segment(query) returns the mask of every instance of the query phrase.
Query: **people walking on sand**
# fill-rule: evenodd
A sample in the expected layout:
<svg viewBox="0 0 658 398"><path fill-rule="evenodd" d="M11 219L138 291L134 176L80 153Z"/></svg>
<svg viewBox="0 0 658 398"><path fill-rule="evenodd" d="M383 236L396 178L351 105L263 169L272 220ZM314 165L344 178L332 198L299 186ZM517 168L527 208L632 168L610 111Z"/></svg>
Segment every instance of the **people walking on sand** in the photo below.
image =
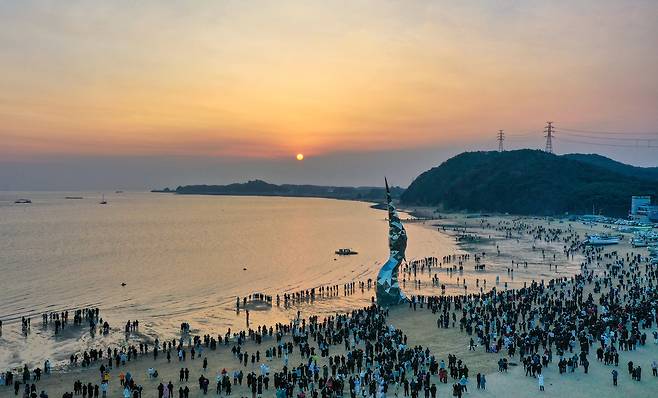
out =
<svg viewBox="0 0 658 398"><path fill-rule="evenodd" d="M617 386L618 384L618 373L616 369L613 369L611 373L612 375L613 382L613 386Z"/></svg>
<svg viewBox="0 0 658 398"><path fill-rule="evenodd" d="M459 384L463 392L468 392L467 386L468 382L468 378L467 380L466 376L462 376L459 381Z"/></svg>
<svg viewBox="0 0 658 398"><path fill-rule="evenodd" d="M549 234L572 252L581 249L585 257L580 274L551 280L529 282L522 288L454 296L414 296L416 312L430 311L437 321L438 334L451 327L465 333L469 339L469 352L482 347L482 351L499 357L499 371L503 372L518 359L529 377L536 377L540 392L544 390L544 371L551 366L553 355L560 359L556 367L562 373L578 372L581 368L588 375L588 356L591 348L598 346L596 368L618 364L620 352L633 380L641 381L641 362L631 351L642 349L646 339L645 330L652 330L656 321L655 306L658 295L648 288L650 281L655 287L658 275L644 257L575 246L551 231L541 233ZM300 314L289 323L277 324L274 330L259 326L218 338L220 345L210 343L211 337L186 335L177 341L159 342L155 350L177 350L181 362L185 361L185 350L190 350L191 357L203 359L203 372L208 371L206 354L212 358L213 351L232 344L234 385L242 381L242 369L247 369L247 387L240 391L264 396L271 395L268 389L268 372L260 364L260 374L256 375L261 353L270 361L275 355L284 362L274 362L272 379L279 397L340 397L345 383L349 383L351 398L375 396L384 398L401 384L405 396L434 398L431 376L438 374L440 383L448 384L448 374L453 381L453 391L456 397L468 392L468 368L456 355L449 354L447 364L424 347L408 346L404 332L388 323L388 311L374 305L348 314L303 319ZM138 352L131 349L115 348L102 359L101 377L116 363L114 372L127 372L122 383L134 398L138 398L136 383L129 374ZM230 381L227 370L225 378L217 374L217 391L230 395ZM75 395L92 398L92 387L76 383ZM71 360L71 366L90 366L95 360L86 353L80 355L83 361ZM27 382L19 383L18 392L39 376L36 369L27 369ZM189 380L189 369L181 367L179 373L182 395L186 395L182 382ZM162 388L160 398L173 398L173 383ZM486 389L486 375L477 373L477 389ZM198 384L204 393L207 389L207 378L202 373ZM617 385L618 369L612 369L613 385ZM193 380L199 376L198 367L192 367ZM652 374L656 377L656 360L652 364ZM16 378L21 380L21 373L16 371ZM298 352L302 359L297 367ZM122 389L113 393L120 397Z"/></svg>

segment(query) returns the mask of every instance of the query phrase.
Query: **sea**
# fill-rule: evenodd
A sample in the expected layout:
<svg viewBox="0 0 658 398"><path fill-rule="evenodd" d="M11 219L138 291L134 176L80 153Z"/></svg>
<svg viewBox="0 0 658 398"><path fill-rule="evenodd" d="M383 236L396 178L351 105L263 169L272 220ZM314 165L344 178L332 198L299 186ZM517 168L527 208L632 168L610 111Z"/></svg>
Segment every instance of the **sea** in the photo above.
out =
<svg viewBox="0 0 658 398"><path fill-rule="evenodd" d="M369 306L375 294L374 284L378 270L388 257L388 226L386 212L372 208L371 203L315 198L183 195L137 192L98 193L62 192L0 192L0 319L3 323L0 336L0 369L39 365L48 359L57 366L66 366L71 354L79 354L88 349L121 346L139 342L177 338L181 337L181 323L189 323L191 334L224 335L230 328L232 332L313 315L325 316ZM432 221L405 223L408 236L407 260L466 253L451 236L441 232ZM497 275L509 279L505 272L509 258L489 261L487 272L477 272L468 264L462 272L435 271L446 288L446 294L462 294L464 278L469 278L468 293L476 292L475 278L492 286ZM110 334L90 333L88 326L68 326L57 335L52 324L42 325L42 314L69 310L69 324L75 309L99 308L101 318L112 326ZM289 305L256 306L250 309L248 325L244 309L236 311L236 300L257 292L274 297L334 284L339 287L335 294L321 295ZM551 277L540 258L529 270L518 270L509 282L512 288L539 277ZM406 295L443 293L427 273L420 286L409 281L403 285ZM139 330L126 335L124 331L125 322L139 320ZM517 250L517 242L500 241L497 245L508 251ZM339 256L334 253L338 248L351 248L357 255ZM344 294L343 285L354 281L357 287L352 294ZM26 333L21 326L22 317L30 319L30 328ZM19 198L30 198L31 204L15 204ZM103 196L108 204L99 204ZM367 285L359 290L359 281ZM370 278L373 288L366 288Z"/></svg>
<svg viewBox="0 0 658 398"><path fill-rule="evenodd" d="M324 286L339 285L338 294L286 306L259 307L250 311L250 326L286 322L298 315L331 314L369 305L375 288L345 295L342 287L344 283L374 280L379 267L388 257L386 212L372 208L370 203L313 198L204 196L125 192L104 194L107 204L101 205L101 193L33 192L0 192L0 319L3 323L0 339L0 368L41 364L46 358L57 364L66 364L71 353L141 340L179 337L181 322L189 323L192 333L222 335L230 328L234 331L247 328L245 311L236 312L236 299L257 292L273 296ZM42 327L42 313L70 311L69 324L76 308L100 308L100 317L112 327L111 334L90 336L88 326L68 327L56 336L53 326ZM455 251L452 239L420 225L409 224L408 257L439 256ZM123 332L126 322L139 320L139 331L126 338ZM334 251L340 248L352 248L358 255L337 256ZM29 333L24 333L20 323L23 316L31 319ZM31 204L14 204L18 198L30 198ZM66 199L67 195L83 199Z"/></svg>

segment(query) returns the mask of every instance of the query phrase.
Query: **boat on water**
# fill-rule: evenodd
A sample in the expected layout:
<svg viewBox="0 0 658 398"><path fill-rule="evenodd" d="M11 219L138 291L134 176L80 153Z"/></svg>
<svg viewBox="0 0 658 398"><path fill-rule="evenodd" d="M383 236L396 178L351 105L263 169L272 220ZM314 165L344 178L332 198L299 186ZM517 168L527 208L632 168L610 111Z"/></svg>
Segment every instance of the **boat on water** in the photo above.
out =
<svg viewBox="0 0 658 398"><path fill-rule="evenodd" d="M335 254L340 255L354 255L358 254L358 252L351 250L353 249L347 248L341 248L337 250L336 249Z"/></svg>
<svg viewBox="0 0 658 398"><path fill-rule="evenodd" d="M84 198L81 196L66 196L65 199L72 200L79 200Z"/></svg>
<svg viewBox="0 0 658 398"><path fill-rule="evenodd" d="M584 243L591 245L611 245L620 243L621 237L619 236L609 235L605 234L598 234L594 235L589 235Z"/></svg>
<svg viewBox="0 0 658 398"><path fill-rule="evenodd" d="M15 204L29 204L33 202L29 199L22 198L14 201Z"/></svg>
<svg viewBox="0 0 658 398"><path fill-rule="evenodd" d="M104 195L103 193L101 202L98 202L102 205L106 205L108 203L105 199Z"/></svg>

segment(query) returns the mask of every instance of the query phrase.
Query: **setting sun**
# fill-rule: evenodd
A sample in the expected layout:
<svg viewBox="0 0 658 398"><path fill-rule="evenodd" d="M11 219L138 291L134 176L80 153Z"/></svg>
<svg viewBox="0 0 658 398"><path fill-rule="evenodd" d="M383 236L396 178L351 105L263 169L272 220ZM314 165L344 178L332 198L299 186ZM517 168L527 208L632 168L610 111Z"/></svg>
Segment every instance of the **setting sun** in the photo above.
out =
<svg viewBox="0 0 658 398"><path fill-rule="evenodd" d="M300 161L304 159L304 155L300 153L299 153L296 155L296 159Z"/></svg>

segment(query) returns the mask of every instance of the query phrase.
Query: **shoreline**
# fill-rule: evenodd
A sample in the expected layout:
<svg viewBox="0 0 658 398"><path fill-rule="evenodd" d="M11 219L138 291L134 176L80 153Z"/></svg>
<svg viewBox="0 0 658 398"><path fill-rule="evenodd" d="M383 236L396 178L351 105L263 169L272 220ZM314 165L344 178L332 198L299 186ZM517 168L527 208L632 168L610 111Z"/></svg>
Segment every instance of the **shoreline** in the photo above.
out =
<svg viewBox="0 0 658 398"><path fill-rule="evenodd" d="M467 350L468 341L466 334L462 333L457 329L439 329L438 335L441 336L442 343L433 342L434 338L437 334L436 329L431 326L434 321L434 317L425 310L419 313L408 310L406 305L402 305L390 310L391 314L389 318L389 323L404 330L409 336L417 341L424 346L429 344L434 346L437 351L441 351L460 352L459 345L461 349L460 357L464 356L468 358L468 363L476 363L480 370L489 374L495 371L495 361L491 356L479 351L472 354ZM49 392L59 390L56 386L70 384L71 380L87 375L87 378L92 373L91 369L83 369L79 367L73 367L71 369L51 375L47 384ZM213 354L211 362L220 368L226 365L235 364L235 360L229 352L220 353L221 346L217 353L208 353L208 355ZM494 385L504 385L510 382L509 378L502 374L495 373L489 376L490 392ZM141 377L145 370L139 367L149 360L145 357L129 363L127 369L134 369L134 373L135 377ZM651 341L647 343L646 350L639 355L633 355L641 360L645 361L657 352ZM169 366L159 365L163 370L162 372L163 378L176 370L174 365L169 371ZM517 378L524 380L521 375L517 375L521 367L517 367L510 372ZM439 392L440 395L449 394L447 390L440 385ZM552 373L547 373L547 385L553 386L553 380L548 378ZM429 222L423 225L436 231L436 227ZM650 370L647 366L645 378L650 379ZM0 396L4 396L5 391L0 386ZM445 352L437 352L437 355L441 356L445 355ZM634 250L623 246L626 251L632 251ZM146 384L148 381L144 381L145 387L153 387ZM476 253L472 247L470 254ZM580 230L589 228L586 227L579 227ZM597 377L605 377L602 373ZM201 365L198 360L195 365ZM450 342L447 346L442 344ZM70 389L65 387L62 391ZM248 343L244 347L250 347ZM206 377L211 377L213 375L206 375ZM593 384L592 388L597 387ZM522 396L531 396L529 395L519 395ZM595 389L592 391L599 391Z"/></svg>
<svg viewBox="0 0 658 398"><path fill-rule="evenodd" d="M324 309L319 311L316 305L321 304L330 307L332 301L337 300L343 301L347 299L348 303L341 304L341 307L349 306L350 309L358 308L369 303L374 294L374 274L363 273L371 266L363 264L358 270L358 274L350 274L349 280L341 281L337 286L337 291L329 293L325 290L331 286L327 284L311 285L280 291L281 299L281 306L271 306L276 313L275 317L283 322L288 321L299 309L302 313L327 315L334 314L334 310ZM0 332L0 341L3 333L8 337L12 335L18 336L20 331L21 316L15 316L11 318L2 318L4 330ZM137 343L158 337L171 336L172 330L153 332L149 328L138 334L132 333L128 341L132 343ZM56 335L49 337L60 341L80 338L88 334L83 322L83 326L69 327L64 334ZM41 312L33 312L31 316L33 322L31 333L48 335L53 333L52 321L48 328L41 327ZM306 298L285 305L283 295L288 294L294 294L303 291L309 291L313 289L318 292L314 299ZM116 336L109 342L114 346L113 341L119 339L123 340L122 324L112 323L110 336ZM235 313L235 296L226 298L217 304L224 308L230 308L230 312ZM68 311L72 315L80 306L54 308L49 313L58 313ZM345 294L343 285L349 282L355 282L356 286L352 293ZM70 366L66 363L68 359L59 359L53 366L66 369ZM233 322L244 324L244 310L243 309ZM95 339L102 345L106 341L101 333L97 331ZM261 315L259 310L251 310L252 322ZM368 279L373 280L372 287L367 287ZM203 331L203 324L197 325L199 331ZM74 350L74 354L82 354L82 350ZM13 370L18 369L19 364L17 363ZM358 287L362 281L363 288ZM378 269L379 265L376 265L374 271ZM65 352L67 358L70 352ZM5 367L3 363L0 372ZM52 363L54 358L49 356ZM365 203L358 201L351 201L358 203ZM384 258L377 261L384 262ZM325 289L323 293L319 291ZM173 334L177 333L174 329ZM101 319L103 314L101 310Z"/></svg>

